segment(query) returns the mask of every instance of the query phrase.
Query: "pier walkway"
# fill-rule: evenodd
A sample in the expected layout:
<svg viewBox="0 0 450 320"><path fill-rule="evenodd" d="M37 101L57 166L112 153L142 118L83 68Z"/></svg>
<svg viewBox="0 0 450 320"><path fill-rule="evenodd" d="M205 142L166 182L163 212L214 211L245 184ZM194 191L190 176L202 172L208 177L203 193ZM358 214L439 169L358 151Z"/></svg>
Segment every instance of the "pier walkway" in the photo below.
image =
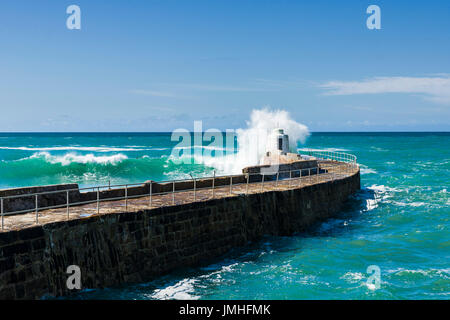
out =
<svg viewBox="0 0 450 320"><path fill-rule="evenodd" d="M274 175L269 179L262 178L258 181L249 181L248 177L245 183L231 183L227 185L214 186L170 192L166 192L151 194L135 195L131 197L126 196L117 199L97 200L86 204L61 206L51 209L41 209L20 214L12 214L6 213L1 216L1 227L0 232L5 232L59 221L87 218L96 215L104 215L121 212L132 212L160 207L169 206L229 197L273 191L280 191L301 188L307 186L344 178L357 173L359 168L356 162L352 163L332 160L319 160L319 170L301 172L296 176L289 172L287 178L282 178ZM204 180L213 178L200 178Z"/></svg>

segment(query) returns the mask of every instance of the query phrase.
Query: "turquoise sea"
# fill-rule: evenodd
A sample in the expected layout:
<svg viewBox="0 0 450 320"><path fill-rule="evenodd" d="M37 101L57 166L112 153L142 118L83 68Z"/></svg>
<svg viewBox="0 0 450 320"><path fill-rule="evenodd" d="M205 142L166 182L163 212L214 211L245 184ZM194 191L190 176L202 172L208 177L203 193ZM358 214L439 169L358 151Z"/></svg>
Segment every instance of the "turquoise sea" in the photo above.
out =
<svg viewBox="0 0 450 320"><path fill-rule="evenodd" d="M233 251L208 265L181 270L147 283L100 290L87 290L71 298L82 299L450 299L450 200L449 196L450 150L450 133L313 133L299 149L308 148L340 151L355 154L361 167L361 191L349 200L344 209L334 218L317 225L308 232L288 237L266 237L261 241ZM199 177L212 174L214 169L201 164L174 164L169 155L177 142L170 141L170 133L92 133L12 134L2 133L0 137L0 188L75 182L83 186L112 183L141 182L149 179L160 180L187 178L189 172ZM367 268L374 265L380 268L380 289L367 284Z"/></svg>

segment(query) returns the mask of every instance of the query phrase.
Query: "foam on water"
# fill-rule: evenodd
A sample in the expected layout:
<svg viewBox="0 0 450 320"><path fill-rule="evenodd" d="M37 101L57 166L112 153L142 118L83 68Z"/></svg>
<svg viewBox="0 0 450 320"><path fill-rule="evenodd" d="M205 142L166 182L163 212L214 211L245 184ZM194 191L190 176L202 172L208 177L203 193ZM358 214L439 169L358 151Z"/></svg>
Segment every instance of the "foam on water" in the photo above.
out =
<svg viewBox="0 0 450 320"><path fill-rule="evenodd" d="M200 297L193 294L195 292L194 285L197 281L196 279L184 279L180 281L175 284L162 289L156 289L150 296L150 298L160 300L166 300L170 299L181 300L196 300L200 298Z"/></svg>
<svg viewBox="0 0 450 320"><path fill-rule="evenodd" d="M376 174L377 172L373 169L368 168L367 166L361 165L360 166L360 172L362 175L367 174Z"/></svg>
<svg viewBox="0 0 450 320"><path fill-rule="evenodd" d="M120 153L109 156L98 156L91 154L79 155L72 153L65 154L61 156L54 156L47 152L40 152L32 155L29 159L39 158L43 158L47 162L53 164L60 164L64 166L68 166L72 163L77 163L84 164L93 163L106 165L107 164L115 165L129 158L125 155Z"/></svg>

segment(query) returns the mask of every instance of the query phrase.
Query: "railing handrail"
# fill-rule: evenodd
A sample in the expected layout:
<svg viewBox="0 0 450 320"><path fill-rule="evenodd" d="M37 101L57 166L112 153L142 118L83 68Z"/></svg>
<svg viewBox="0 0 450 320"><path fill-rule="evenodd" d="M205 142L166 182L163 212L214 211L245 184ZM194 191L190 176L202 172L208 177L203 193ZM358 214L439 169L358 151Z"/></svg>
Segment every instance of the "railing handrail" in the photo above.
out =
<svg viewBox="0 0 450 320"><path fill-rule="evenodd" d="M325 160L327 159L340 161L348 163L352 163L356 164L357 162L357 158L355 155L343 152L332 151L315 149L307 149L306 153L307 152L309 156L319 155L320 156L324 156L327 158L321 158Z"/></svg>
<svg viewBox="0 0 450 320"><path fill-rule="evenodd" d="M69 215L69 207L87 204L118 200L124 200L140 197L151 196L191 191L203 189L227 186L227 184L218 186L214 184L217 179L226 178L230 179L230 194L232 191L232 186L242 185L243 184L262 183L262 189L263 189L265 177L277 175L277 183L281 175L289 173L289 177L281 180L288 180L297 179L295 172L299 172L300 180L302 177L302 172L307 171L311 177L311 170L316 170L316 174L319 175L321 166L312 168L283 170L279 170L271 172L247 173L227 175L216 175L215 170L213 176L184 179L178 179L158 181L151 181L124 184L108 185L57 190L32 193L17 195L4 196L0 197L1 206L2 230L3 228L3 218L6 214L7 216L36 211L36 221L38 218L38 211L41 211L50 209L67 207L67 212ZM313 156L319 160L330 160L339 162L352 167L357 167L356 156L346 153L322 150L308 150L308 155ZM34 208L5 212L5 200L21 198L30 198L35 197L36 203L36 207ZM54 205L45 207L39 207L37 201L39 196L48 195L57 193L66 193L67 197L67 203ZM81 194L81 190L91 190L97 193L97 199L93 200L74 202L70 203L69 198L71 192L77 192ZM172 191L168 191L153 193L152 186L153 182L158 184L173 183L174 187ZM149 185L149 193L140 195L128 195L129 187L142 186ZM110 190L122 190L123 188L125 195L121 196L100 199L99 192L104 192ZM176 183L182 183L185 182L194 183L194 189L175 190ZM208 180L212 180L211 186L201 187L196 186L197 179ZM233 183L233 177L245 177L247 182ZM249 182L251 176L262 176L261 182Z"/></svg>

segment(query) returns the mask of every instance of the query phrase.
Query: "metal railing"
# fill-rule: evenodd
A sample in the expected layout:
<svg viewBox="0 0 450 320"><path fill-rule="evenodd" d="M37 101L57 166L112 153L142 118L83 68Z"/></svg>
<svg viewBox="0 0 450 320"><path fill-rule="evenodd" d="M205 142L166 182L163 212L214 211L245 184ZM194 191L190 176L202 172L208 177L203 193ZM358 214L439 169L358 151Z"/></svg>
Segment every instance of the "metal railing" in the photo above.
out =
<svg viewBox="0 0 450 320"><path fill-rule="evenodd" d="M357 164L357 157L354 155L342 152L328 151L324 150L320 150L308 149L306 152L308 156L311 156L316 158L319 160L329 160L343 162L348 163Z"/></svg>
<svg viewBox="0 0 450 320"><path fill-rule="evenodd" d="M217 190L229 190L227 194L233 195L233 187L245 185L245 191L238 194L249 194L249 186L260 185L260 192L265 191L265 185L274 184L276 188L283 182L287 182L290 189L294 180L306 181L311 184L320 182L323 178L327 181L341 179L355 172L358 168L356 161L356 156L344 153L321 151L308 151L308 155L323 161L319 166L312 168L279 171L268 173L251 173L235 175L227 175L217 176L215 171L213 177L200 177L202 183L209 185L204 187L198 187L198 179L192 176L188 179L169 180L156 182L152 181L140 183L110 185L80 188L7 196L0 198L1 229L4 230L4 216L35 212L36 217L35 222L39 224L39 212L52 209L66 208L67 219L70 219L70 207L96 203L96 214L100 213L100 206L101 202L124 200L126 213L128 209L128 200L138 198L148 197L148 207L154 208L154 197L171 194L171 204L175 206L175 194L186 192L193 192L193 200L197 201L197 193L202 190L211 189L212 199L216 198ZM14 211L9 211L5 209L7 202L21 198L28 198L34 200L34 208ZM43 196L59 194L65 194L65 203L42 207L39 206L39 201ZM87 193L94 192L89 196L94 196L93 200L70 202L71 193L80 196ZM115 190L123 191L123 196L105 197L99 196L104 192L111 192ZM153 192L153 184L157 184L160 188L172 184L170 191ZM149 191L133 195L128 194L133 187L140 187ZM177 184L190 182L194 188L176 188ZM218 180L229 180L228 184L221 183L217 185Z"/></svg>

